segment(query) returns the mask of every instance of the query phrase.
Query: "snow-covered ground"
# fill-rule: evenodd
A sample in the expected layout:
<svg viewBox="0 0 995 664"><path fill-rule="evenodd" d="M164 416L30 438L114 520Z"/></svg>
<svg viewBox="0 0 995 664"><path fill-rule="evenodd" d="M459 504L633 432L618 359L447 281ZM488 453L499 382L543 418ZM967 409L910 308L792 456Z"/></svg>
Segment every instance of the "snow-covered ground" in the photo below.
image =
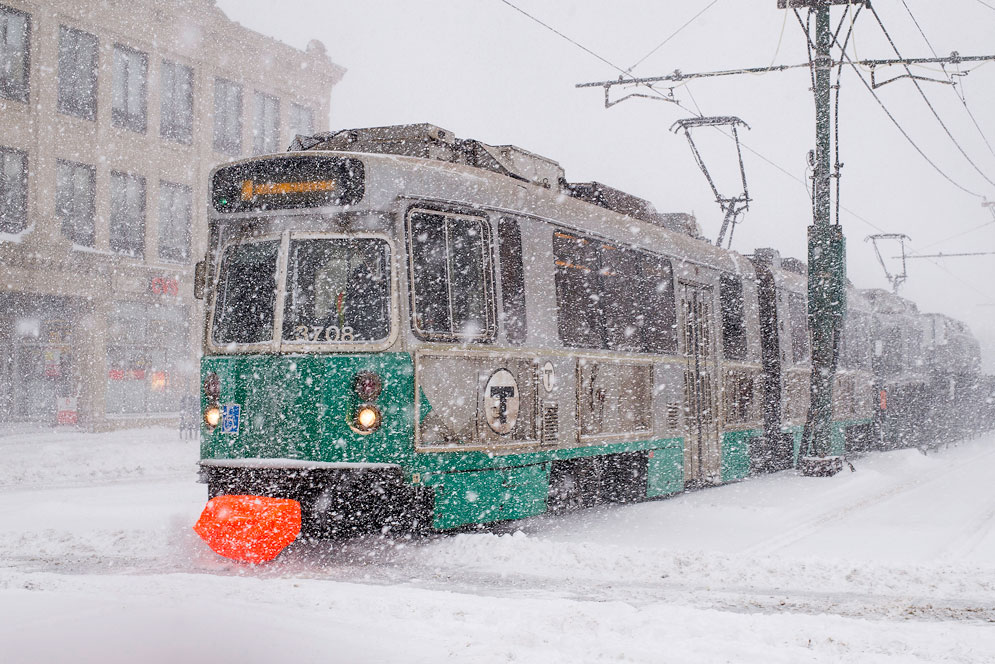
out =
<svg viewBox="0 0 995 664"><path fill-rule="evenodd" d="M0 435L0 662L419 662L947 662L994 662L995 651L995 435L923 455L911 450L874 454L854 461L858 470L827 479L800 478L792 471L633 506L607 506L556 517L545 516L470 534L404 539L364 538L345 542L297 543L268 565L246 567L215 556L190 529L205 503L205 488L195 482L196 444L163 429L94 435L53 432Z"/></svg>

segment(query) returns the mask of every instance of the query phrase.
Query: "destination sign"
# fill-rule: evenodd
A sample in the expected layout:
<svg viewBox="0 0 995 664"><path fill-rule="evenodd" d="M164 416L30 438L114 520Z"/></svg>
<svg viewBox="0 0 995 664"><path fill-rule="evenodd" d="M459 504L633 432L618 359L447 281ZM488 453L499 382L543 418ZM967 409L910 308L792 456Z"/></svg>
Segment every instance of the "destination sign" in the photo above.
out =
<svg viewBox="0 0 995 664"><path fill-rule="evenodd" d="M314 155L272 158L233 165L219 170L215 173L212 190L212 203L216 211L226 213L348 205L358 203L364 195L364 165L357 159Z"/></svg>

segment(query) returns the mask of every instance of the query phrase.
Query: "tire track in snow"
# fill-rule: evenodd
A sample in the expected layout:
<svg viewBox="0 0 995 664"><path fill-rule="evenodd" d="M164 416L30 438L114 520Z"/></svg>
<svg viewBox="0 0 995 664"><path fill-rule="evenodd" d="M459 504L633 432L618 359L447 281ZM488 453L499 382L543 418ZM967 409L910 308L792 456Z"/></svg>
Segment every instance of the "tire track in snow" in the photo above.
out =
<svg viewBox="0 0 995 664"><path fill-rule="evenodd" d="M826 525L837 522L855 512L878 505L892 499L898 495L923 488L975 464L980 460L995 455L995 449L989 449L979 454L955 463L939 473L902 482L891 487L849 503L845 503L824 511L813 517L804 520L779 535L745 549L744 553L752 555L766 555L787 547L821 531Z"/></svg>

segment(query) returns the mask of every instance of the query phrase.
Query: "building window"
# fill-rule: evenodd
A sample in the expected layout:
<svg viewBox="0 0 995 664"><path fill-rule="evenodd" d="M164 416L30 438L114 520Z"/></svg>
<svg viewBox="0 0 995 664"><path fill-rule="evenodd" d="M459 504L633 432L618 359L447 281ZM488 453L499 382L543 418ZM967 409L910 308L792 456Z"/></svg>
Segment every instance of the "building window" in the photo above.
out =
<svg viewBox="0 0 995 664"><path fill-rule="evenodd" d="M29 44L30 20L29 14L0 6L0 96L24 102L28 101Z"/></svg>
<svg viewBox="0 0 995 664"><path fill-rule="evenodd" d="M298 135L309 136L314 134L314 114L311 108L296 103L292 103L290 109L290 116L289 120L290 126L290 133L293 138Z"/></svg>
<svg viewBox="0 0 995 664"><path fill-rule="evenodd" d="M98 41L96 36L89 33L60 25L58 73L58 96L57 107L60 112L94 121L96 114Z"/></svg>
<svg viewBox="0 0 995 664"><path fill-rule="evenodd" d="M94 247L94 210L95 170L93 166L60 160L57 165L56 182L56 211L63 235L69 239L76 245L90 247Z"/></svg>
<svg viewBox="0 0 995 664"><path fill-rule="evenodd" d="M190 255L192 212L192 189L188 186L160 181L159 194L158 222L159 236L159 257L166 260L184 262L188 260Z"/></svg>
<svg viewBox="0 0 995 664"><path fill-rule="evenodd" d="M116 252L139 257L144 256L145 222L145 203L146 185L143 177L112 171L111 178L110 248Z"/></svg>
<svg viewBox="0 0 995 664"><path fill-rule="evenodd" d="M217 78L215 82L214 127L214 147L216 151L233 156L237 156L241 153L242 129L242 86L229 80Z"/></svg>
<svg viewBox="0 0 995 664"><path fill-rule="evenodd" d="M161 74L161 121L160 132L162 137L188 144L192 142L193 92L193 68L163 60Z"/></svg>
<svg viewBox="0 0 995 664"><path fill-rule="evenodd" d="M724 274L720 279L720 298L722 321L722 332L724 355L727 359L742 360L746 358L747 352L747 332L745 324L743 288L742 280Z"/></svg>
<svg viewBox="0 0 995 664"><path fill-rule="evenodd" d="M23 152L0 148L0 233L17 233L25 229L27 222L27 155Z"/></svg>
<svg viewBox="0 0 995 664"><path fill-rule="evenodd" d="M272 153L280 150L279 143L280 133L279 128L280 120L279 99L267 94L256 92L254 98L253 143L253 149L256 154Z"/></svg>
<svg viewBox="0 0 995 664"><path fill-rule="evenodd" d="M494 304L491 268L489 227L485 219L479 217L415 211L409 217L409 234L413 288L414 331L420 338L471 341L492 341L494 334Z"/></svg>
<svg viewBox="0 0 995 664"><path fill-rule="evenodd" d="M167 306L160 303L150 304L122 301L118 301L109 315L107 323L107 363L106 412L110 415L167 413L178 411L179 401L189 376L185 376L183 367L189 356L189 318L186 308Z"/></svg>
<svg viewBox="0 0 995 664"><path fill-rule="evenodd" d="M146 131L146 94L147 54L115 43L114 50L113 94L112 119L114 125L142 133Z"/></svg>

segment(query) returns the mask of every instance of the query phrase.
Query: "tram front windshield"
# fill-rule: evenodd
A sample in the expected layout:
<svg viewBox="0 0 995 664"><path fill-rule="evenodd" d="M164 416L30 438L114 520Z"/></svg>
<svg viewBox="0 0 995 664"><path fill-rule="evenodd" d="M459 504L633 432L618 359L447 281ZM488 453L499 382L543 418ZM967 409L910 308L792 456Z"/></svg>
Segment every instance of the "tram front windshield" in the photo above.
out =
<svg viewBox="0 0 995 664"><path fill-rule="evenodd" d="M387 241L374 238L290 238L281 340L285 344L359 344L377 342L388 338L390 330L390 252ZM253 344L273 341L277 283L279 240L231 245L223 253L213 324L214 343L229 345Z"/></svg>
<svg viewBox="0 0 995 664"><path fill-rule="evenodd" d="M385 241L377 239L295 239L290 242L285 307L283 323L283 341L298 343L352 343L373 342L386 339L389 333L389 247Z"/></svg>

